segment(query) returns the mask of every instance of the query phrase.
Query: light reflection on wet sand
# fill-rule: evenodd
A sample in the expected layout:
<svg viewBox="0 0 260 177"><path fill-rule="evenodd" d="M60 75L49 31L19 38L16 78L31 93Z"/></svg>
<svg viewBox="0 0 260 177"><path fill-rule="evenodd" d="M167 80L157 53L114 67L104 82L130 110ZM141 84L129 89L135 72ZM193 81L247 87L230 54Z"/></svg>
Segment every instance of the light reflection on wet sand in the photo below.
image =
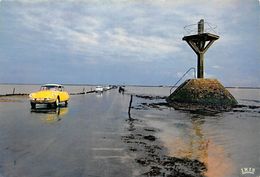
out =
<svg viewBox="0 0 260 177"><path fill-rule="evenodd" d="M165 146L168 150L169 155L172 156L182 158L197 159L204 163L207 167L207 170L205 174L208 177L224 177L231 176L235 171L235 165L229 157L228 152L225 151L225 148L220 145L216 144L212 138L205 136L204 132L203 123L204 123L203 119L194 118L189 121L190 125L183 125L171 126L167 123L159 121L149 121L149 125L153 127L160 127L161 131L158 134ZM208 128L206 131L210 131Z"/></svg>

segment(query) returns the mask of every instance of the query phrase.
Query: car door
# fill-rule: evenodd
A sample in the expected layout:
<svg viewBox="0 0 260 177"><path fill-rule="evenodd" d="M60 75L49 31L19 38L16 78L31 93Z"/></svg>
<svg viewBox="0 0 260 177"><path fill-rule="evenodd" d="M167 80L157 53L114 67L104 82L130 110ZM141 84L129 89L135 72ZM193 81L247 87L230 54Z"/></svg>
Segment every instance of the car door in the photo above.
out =
<svg viewBox="0 0 260 177"><path fill-rule="evenodd" d="M59 87L59 94L61 103L62 102L67 101L69 98L69 96L67 92L65 90L64 92L64 87L62 86Z"/></svg>

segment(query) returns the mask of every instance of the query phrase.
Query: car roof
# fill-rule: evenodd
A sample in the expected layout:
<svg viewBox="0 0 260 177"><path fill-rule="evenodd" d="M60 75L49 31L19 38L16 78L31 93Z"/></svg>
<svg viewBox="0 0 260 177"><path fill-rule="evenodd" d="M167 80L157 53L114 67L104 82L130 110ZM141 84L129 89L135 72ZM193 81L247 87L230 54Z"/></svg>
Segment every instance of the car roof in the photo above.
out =
<svg viewBox="0 0 260 177"><path fill-rule="evenodd" d="M50 86L59 87L63 87L63 85L57 84L45 84L41 86Z"/></svg>

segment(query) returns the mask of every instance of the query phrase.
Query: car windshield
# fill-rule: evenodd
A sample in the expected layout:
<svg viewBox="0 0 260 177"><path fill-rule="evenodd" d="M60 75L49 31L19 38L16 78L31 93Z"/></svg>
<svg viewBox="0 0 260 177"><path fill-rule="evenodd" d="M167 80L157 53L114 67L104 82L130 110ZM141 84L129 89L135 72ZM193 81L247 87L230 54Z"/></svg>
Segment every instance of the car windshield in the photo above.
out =
<svg viewBox="0 0 260 177"><path fill-rule="evenodd" d="M62 86L55 86L49 85L51 86L47 85L49 86L41 86L40 90L49 90L58 91L62 91L62 89L63 91Z"/></svg>

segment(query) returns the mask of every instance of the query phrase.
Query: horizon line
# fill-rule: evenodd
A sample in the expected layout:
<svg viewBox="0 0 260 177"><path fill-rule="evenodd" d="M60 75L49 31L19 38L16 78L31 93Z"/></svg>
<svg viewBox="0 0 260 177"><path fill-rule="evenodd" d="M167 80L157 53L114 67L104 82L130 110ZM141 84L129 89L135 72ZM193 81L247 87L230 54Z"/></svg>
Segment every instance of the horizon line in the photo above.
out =
<svg viewBox="0 0 260 177"><path fill-rule="evenodd" d="M100 86L98 85L103 86L111 85L122 86L126 86L143 87L172 87L174 86L168 85L164 85L160 84L156 85L149 85L133 84L124 84L126 83L122 84L91 84L83 83L85 84L81 83L65 83L61 85L74 86ZM0 85L42 85L47 83L0 83ZM226 88L233 88L250 89L260 89L260 87L258 86L223 86ZM179 87L177 86L179 85L175 86L174 87Z"/></svg>

